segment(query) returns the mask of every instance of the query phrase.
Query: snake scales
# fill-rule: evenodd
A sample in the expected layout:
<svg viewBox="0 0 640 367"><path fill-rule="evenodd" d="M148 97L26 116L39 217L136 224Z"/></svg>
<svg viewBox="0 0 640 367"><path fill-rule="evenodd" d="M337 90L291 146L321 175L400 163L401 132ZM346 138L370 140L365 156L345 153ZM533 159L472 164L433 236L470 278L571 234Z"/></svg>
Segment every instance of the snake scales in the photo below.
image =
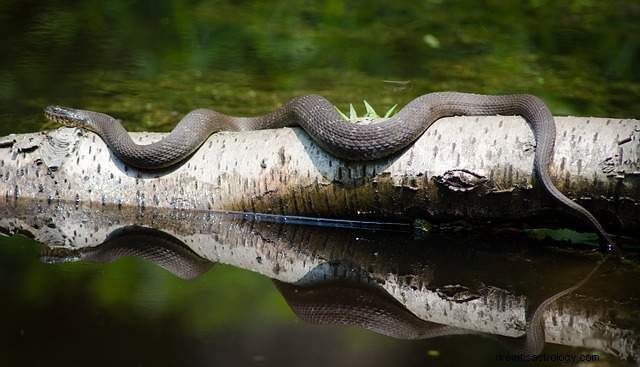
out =
<svg viewBox="0 0 640 367"><path fill-rule="evenodd" d="M173 166L184 161L213 133L226 130L239 131L275 128L291 126L300 126L324 149L339 158L353 161L374 160L388 156L405 148L419 137L437 120L443 117L462 115L520 115L525 118L533 131L536 143L534 170L537 178L547 192L559 202L587 220L600 236L603 248L607 250L615 249L615 245L598 220L586 209L568 198L554 186L549 176L548 168L552 159L556 135L554 117L541 99L531 95L486 95L452 92L437 92L423 95L414 99L392 117L383 121L367 125L349 123L341 118L332 104L322 96L310 95L296 97L271 113L255 117L232 117L209 109L198 109L187 114L169 134L160 141L147 145L138 145L133 142L128 133L117 119L102 113L50 105L45 110L46 118L66 125L84 128L97 133L119 158L128 164L141 169L152 170Z"/></svg>

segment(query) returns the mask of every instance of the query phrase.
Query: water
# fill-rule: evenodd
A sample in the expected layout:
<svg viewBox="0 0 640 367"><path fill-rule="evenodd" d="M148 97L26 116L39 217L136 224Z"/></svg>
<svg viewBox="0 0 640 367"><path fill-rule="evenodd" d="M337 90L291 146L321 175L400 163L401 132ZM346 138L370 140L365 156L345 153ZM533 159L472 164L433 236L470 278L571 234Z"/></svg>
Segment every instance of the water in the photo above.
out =
<svg viewBox="0 0 640 367"><path fill-rule="evenodd" d="M192 220L193 228L184 228L185 215L145 212L145 218L122 217L116 212L84 212L45 204L5 209L0 219L20 218L38 240L56 248L66 241L78 245L99 245L109 234L131 225L158 227L218 264L188 282L157 266L133 257L107 264L78 263L42 264L40 244L19 234L1 238L0 357L3 365L169 365L254 364L283 365L496 364L496 354L512 352L501 338L523 334L524 320L542 300L581 280L600 259L592 247L542 241L524 235L489 237L471 233L422 236L418 233L325 227L234 219L223 237ZM556 115L640 117L640 46L638 41L640 8L636 1L486 2L480 5L475 1L371 2L357 6L337 0L313 3L301 1L261 2L201 1L88 1L80 3L0 1L0 135L54 127L40 116L44 105L58 104L103 111L123 119L129 130L169 131L188 110L204 106L240 116L268 112L288 98L305 93L322 93L343 110L366 99L380 112L427 92L449 90L488 93L533 93L542 97ZM298 282L301 278L316 285L328 282L367 293L374 282L410 312L458 327L471 327L468 318L476 312L429 314L420 300L427 296L448 300L452 308L474 303L496 288L519 313L510 316L505 305L484 311L500 320L483 325L486 336L461 335L408 342L359 329L308 325L296 317L276 282ZM600 354L602 366L633 363L639 343L637 260L620 265L607 262L584 287L549 307L575 321L588 314L600 320L574 324L573 341L589 347L575 348L558 343L546 344L544 354ZM274 242L274 248L252 236L252 229ZM335 294L323 298L334 305L347 302ZM44 251L45 259L71 254ZM2 224L3 231L15 230L14 225ZM244 248L237 238L250 239ZM64 232L67 238L51 237Z"/></svg>
<svg viewBox="0 0 640 367"><path fill-rule="evenodd" d="M7 234L23 234L1 239L2 279L3 356L11 364L75 364L89 358L99 365L157 363L203 365L215 362L229 364L325 364L349 365L364 358L370 365L439 363L492 365L500 355L533 353L523 336L532 331L526 325L544 301L586 279L584 286L541 309L548 342L542 352L548 356L597 356L603 364L619 365L636 360L640 338L636 282L640 277L633 257L623 263L610 259L598 267L603 256L589 247L539 240L523 234L426 233L399 226L352 228L298 220L298 225L268 217L224 213L147 209L144 216L129 215L125 208L107 206L88 208L62 203L31 202L24 199L1 209L0 229ZM467 354L458 353L462 344Z"/></svg>

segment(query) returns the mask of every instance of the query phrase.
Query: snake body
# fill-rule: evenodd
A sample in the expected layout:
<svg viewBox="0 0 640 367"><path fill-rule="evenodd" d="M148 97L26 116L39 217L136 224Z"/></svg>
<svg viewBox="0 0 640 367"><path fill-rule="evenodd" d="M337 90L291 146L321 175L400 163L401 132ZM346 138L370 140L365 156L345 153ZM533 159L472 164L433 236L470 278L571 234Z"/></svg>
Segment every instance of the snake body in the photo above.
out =
<svg viewBox="0 0 640 367"><path fill-rule="evenodd" d="M535 175L546 191L559 202L587 220L598 233L606 250L613 250L615 245L598 220L586 209L568 198L555 187L550 178L548 169L552 159L556 134L553 116L543 101L533 95L487 95L453 92L440 92L426 94L415 98L391 118L371 124L354 124L342 119L332 103L320 95L307 95L293 98L271 113L255 117L233 117L208 109L197 109L187 114L169 134L159 141L148 145L136 145L118 119L102 113L57 106L50 106L45 109L45 118L70 126L80 127L97 133L117 156L130 165L147 171L170 167L181 163L197 150L210 135L219 131L240 131L298 126L302 127L319 146L338 158L353 161L363 161L384 158L405 148L419 137L439 118L460 115L521 115L531 127L536 143L534 166Z"/></svg>

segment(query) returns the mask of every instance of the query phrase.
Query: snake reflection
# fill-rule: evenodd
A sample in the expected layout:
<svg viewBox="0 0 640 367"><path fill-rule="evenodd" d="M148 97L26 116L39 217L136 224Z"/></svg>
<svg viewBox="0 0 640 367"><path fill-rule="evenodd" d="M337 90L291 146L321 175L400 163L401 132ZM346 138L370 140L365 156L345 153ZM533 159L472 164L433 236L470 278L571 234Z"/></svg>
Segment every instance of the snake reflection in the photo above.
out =
<svg viewBox="0 0 640 367"><path fill-rule="evenodd" d="M525 335L519 338L508 338L431 322L419 318L377 284L359 265L344 261L331 261L318 265L295 283L288 283L273 279L275 285L295 314L303 321L314 324L354 326L399 339L427 339L449 335L478 335L493 338L516 353L541 354L545 344L543 316L545 309L560 298L569 294L585 284L606 260L606 255L589 273L572 286L554 294L542 301L528 320ZM108 264L123 257L137 257L155 264L183 279L192 279L208 271L214 263L200 257L174 236L162 231L133 225L114 230L103 243L96 247L77 250L45 249L41 258L44 262L53 263L77 261L81 260Z"/></svg>

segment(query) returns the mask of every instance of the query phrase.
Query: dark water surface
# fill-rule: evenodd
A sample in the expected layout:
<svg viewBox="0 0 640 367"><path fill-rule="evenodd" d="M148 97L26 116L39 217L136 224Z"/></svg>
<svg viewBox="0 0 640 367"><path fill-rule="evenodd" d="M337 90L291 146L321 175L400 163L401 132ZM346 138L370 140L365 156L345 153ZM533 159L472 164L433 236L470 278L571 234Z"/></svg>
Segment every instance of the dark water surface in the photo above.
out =
<svg viewBox="0 0 640 367"><path fill-rule="evenodd" d="M63 205L28 204L0 209L0 229L11 236L0 239L0 365L132 365L370 365L520 365L495 361L498 354L523 353L526 323L541 302L584 279L602 258L592 247L537 240L528 235L505 233L487 238L473 233L424 235L405 228L381 231L282 224L208 213L150 213L144 217L111 209L85 211ZM180 117L193 108L208 107L239 116L268 112L290 97L307 93L323 94L342 109L365 99L381 111L431 91L452 90L497 94L526 92L541 96L556 115L640 117L640 5L636 0L500 1L442 0L381 2L309 1L250 2L226 1L46 1L0 0L0 135L53 127L40 116L45 105L58 104L103 111L123 119L130 130L169 131ZM633 256L623 264L607 260L582 287L548 307L546 355L598 355L601 361L581 366L637 365L640 351L639 266ZM402 325L421 325L424 320L449 327L442 333L463 334L411 341L403 340ZM345 328L313 325L301 320L347 324ZM127 254L131 256L106 265L93 263ZM350 318L340 321L327 316L336 309ZM62 248L96 246L101 250L68 251ZM362 328L386 325L381 335Z"/></svg>
<svg viewBox="0 0 640 367"><path fill-rule="evenodd" d="M406 226L347 228L306 223L290 224L282 217L259 217L242 214L149 209L141 216L135 209L111 207L87 208L73 204L19 201L0 210L0 230L14 237L0 237L2 288L0 348L9 365L77 365L91 359L91 365L244 365L258 363L270 365L385 365L394 364L495 365L499 356L541 353L549 358L599 358L598 362L580 365L624 365L636 363L640 347L640 322L637 284L640 278L636 260L606 259L591 247L537 240L523 234L425 233ZM532 345L526 338L536 331L529 328L539 311L547 344ZM580 288L552 302L546 301L581 282Z"/></svg>

